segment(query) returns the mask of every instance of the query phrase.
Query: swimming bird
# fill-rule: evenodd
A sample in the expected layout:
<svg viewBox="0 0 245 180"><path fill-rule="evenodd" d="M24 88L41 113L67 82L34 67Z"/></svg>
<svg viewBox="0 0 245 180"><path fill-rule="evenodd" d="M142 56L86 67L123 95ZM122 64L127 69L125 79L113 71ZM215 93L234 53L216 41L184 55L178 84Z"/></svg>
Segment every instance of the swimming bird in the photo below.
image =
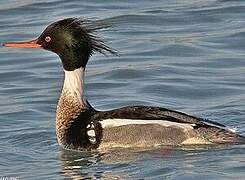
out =
<svg viewBox="0 0 245 180"><path fill-rule="evenodd" d="M160 107L146 106L129 106L107 111L98 111L87 101L84 92L84 85L85 69L88 61L93 53L98 52L105 54L108 53L115 54L116 52L95 35L95 32L105 27L105 25L96 21L87 20L80 18L67 18L53 23L48 26L37 39L26 42L7 42L2 45L7 47L24 48L42 48L54 52L60 57L64 71L64 81L57 107L56 116L56 131L58 144L67 149L88 150L103 148L120 147L151 147L163 145L179 146L189 144L236 144L245 142L245 137L235 133L219 123L192 116L184 113Z"/></svg>

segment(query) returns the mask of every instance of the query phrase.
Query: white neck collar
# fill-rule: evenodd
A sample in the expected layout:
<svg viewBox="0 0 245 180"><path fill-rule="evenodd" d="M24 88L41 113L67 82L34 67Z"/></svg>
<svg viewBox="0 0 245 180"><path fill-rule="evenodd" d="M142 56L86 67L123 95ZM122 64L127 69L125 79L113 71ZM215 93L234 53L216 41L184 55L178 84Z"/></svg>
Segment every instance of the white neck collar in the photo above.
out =
<svg viewBox="0 0 245 180"><path fill-rule="evenodd" d="M84 95L84 81L85 69L83 68L78 68L80 69L76 69L73 71L68 71L64 70L65 74L65 76L63 90L67 90L81 103L81 107L82 106L86 104L86 101Z"/></svg>

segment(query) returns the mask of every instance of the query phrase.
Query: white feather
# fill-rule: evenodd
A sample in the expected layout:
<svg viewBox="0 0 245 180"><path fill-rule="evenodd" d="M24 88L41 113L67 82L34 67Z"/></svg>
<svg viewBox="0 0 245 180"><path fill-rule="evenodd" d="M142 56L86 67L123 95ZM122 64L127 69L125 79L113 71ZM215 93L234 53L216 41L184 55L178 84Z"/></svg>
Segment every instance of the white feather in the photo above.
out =
<svg viewBox="0 0 245 180"><path fill-rule="evenodd" d="M236 133L237 132L237 128L233 127L235 128L228 128L227 130L233 133Z"/></svg>
<svg viewBox="0 0 245 180"><path fill-rule="evenodd" d="M184 129L188 128L189 129L193 129L193 126L195 126L195 124L189 124L179 123L163 120L143 120L125 119L106 119L101 122L103 128L115 127L127 125L138 124L157 124L166 127L174 126L180 128L184 128Z"/></svg>
<svg viewBox="0 0 245 180"><path fill-rule="evenodd" d="M65 76L63 90L68 90L71 94L73 96L77 99L78 99L82 106L83 103L84 105L83 99L84 91L83 87L84 81L84 68L78 68L80 69L76 69L73 71L68 71L64 70L65 74Z"/></svg>

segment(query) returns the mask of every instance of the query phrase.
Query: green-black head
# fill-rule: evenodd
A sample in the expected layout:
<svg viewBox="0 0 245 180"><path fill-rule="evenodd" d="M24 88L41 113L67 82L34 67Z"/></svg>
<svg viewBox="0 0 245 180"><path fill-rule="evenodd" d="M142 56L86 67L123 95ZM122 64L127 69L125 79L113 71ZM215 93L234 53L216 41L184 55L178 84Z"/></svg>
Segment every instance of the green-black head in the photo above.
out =
<svg viewBox="0 0 245 180"><path fill-rule="evenodd" d="M91 55L96 51L105 54L108 52L112 54L117 54L116 51L105 45L103 41L93 34L98 30L109 26L107 26L97 21L92 21L79 18L68 18L53 23L48 26L37 39L31 41L25 42L12 42L2 44L8 47L33 48L42 48L53 52L57 54L61 59L64 69L68 71L72 71L81 67L85 68L88 61Z"/></svg>

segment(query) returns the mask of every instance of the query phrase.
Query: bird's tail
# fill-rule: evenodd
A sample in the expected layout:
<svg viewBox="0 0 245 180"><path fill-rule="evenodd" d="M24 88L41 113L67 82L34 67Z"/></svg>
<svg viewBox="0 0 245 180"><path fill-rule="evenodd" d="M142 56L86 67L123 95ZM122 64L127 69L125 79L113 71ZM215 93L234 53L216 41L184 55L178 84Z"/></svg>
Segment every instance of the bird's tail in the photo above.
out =
<svg viewBox="0 0 245 180"><path fill-rule="evenodd" d="M245 144L245 137L236 133L232 130L228 129L224 129L216 127L206 127L198 130L200 134L201 134L209 141L216 144Z"/></svg>

